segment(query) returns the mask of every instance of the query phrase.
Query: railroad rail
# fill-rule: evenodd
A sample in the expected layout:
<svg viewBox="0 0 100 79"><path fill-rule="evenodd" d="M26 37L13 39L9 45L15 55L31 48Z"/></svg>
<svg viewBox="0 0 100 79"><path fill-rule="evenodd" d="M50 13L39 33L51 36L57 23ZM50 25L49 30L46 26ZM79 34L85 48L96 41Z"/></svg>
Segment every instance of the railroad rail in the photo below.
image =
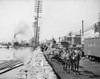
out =
<svg viewBox="0 0 100 79"><path fill-rule="evenodd" d="M13 69L23 65L23 62L20 60L9 60L11 61L6 61L2 63L0 63L0 74L6 73L7 72Z"/></svg>

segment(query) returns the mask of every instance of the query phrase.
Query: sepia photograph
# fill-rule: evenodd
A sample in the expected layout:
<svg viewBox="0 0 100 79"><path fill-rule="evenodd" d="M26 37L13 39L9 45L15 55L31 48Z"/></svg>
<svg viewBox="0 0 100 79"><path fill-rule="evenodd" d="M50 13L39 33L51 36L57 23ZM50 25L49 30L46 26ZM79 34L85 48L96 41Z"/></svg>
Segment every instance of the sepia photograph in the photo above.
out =
<svg viewBox="0 0 100 79"><path fill-rule="evenodd" d="M100 0L0 0L0 79L100 79Z"/></svg>

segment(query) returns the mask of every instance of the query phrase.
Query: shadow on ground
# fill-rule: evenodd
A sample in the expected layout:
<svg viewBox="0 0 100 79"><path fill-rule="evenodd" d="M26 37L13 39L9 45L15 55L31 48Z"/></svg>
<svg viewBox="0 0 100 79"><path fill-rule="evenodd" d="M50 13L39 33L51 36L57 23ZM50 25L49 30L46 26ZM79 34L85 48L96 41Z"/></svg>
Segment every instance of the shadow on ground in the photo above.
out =
<svg viewBox="0 0 100 79"><path fill-rule="evenodd" d="M85 70L81 71L80 70L79 75L89 76L87 77L91 78L100 78L100 75L97 75L91 71Z"/></svg>

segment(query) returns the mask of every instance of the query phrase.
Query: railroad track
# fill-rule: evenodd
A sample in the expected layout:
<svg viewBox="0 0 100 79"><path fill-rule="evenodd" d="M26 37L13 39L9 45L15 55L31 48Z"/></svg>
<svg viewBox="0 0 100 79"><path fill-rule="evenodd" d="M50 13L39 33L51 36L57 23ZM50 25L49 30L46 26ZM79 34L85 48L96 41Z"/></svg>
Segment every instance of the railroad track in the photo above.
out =
<svg viewBox="0 0 100 79"><path fill-rule="evenodd" d="M5 62L0 64L0 74L6 73L7 72L13 69L23 65L23 62L20 60L9 60L11 61L7 61Z"/></svg>

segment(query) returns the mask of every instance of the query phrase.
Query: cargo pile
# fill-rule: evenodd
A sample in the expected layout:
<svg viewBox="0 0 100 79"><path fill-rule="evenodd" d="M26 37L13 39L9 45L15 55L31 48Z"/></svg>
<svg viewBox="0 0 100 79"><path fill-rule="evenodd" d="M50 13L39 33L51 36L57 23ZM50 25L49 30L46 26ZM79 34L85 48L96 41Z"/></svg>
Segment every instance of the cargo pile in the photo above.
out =
<svg viewBox="0 0 100 79"><path fill-rule="evenodd" d="M11 78L13 79L57 79L56 75L54 73L52 68L48 63L45 58L43 54L43 52L41 52L40 48L38 48L33 52L32 56L28 57L27 61L25 62L23 67L20 71L16 76L16 77Z"/></svg>

